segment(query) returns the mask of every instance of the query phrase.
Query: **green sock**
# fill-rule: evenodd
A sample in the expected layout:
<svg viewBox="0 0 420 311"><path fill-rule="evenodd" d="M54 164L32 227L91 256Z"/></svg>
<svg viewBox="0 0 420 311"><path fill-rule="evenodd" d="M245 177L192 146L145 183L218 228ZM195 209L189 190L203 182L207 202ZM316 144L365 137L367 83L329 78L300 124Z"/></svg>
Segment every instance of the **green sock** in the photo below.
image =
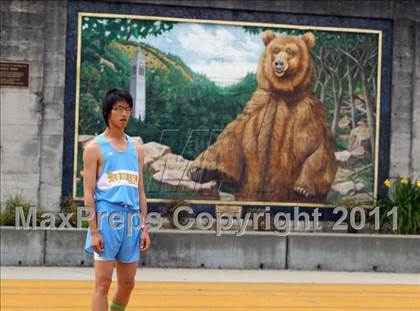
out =
<svg viewBox="0 0 420 311"><path fill-rule="evenodd" d="M111 301L110 303L109 310L110 311L124 311L125 309L125 307L121 305Z"/></svg>

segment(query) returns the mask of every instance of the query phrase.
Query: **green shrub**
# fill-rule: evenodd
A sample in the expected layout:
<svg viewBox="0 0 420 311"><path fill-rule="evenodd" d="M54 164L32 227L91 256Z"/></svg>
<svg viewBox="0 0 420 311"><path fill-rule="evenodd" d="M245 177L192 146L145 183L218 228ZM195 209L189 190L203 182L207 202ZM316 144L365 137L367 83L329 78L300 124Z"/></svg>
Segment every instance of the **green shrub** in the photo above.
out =
<svg viewBox="0 0 420 311"><path fill-rule="evenodd" d="M72 215L69 220L69 222L75 229L77 226L77 212L79 207L83 206L83 202L78 201L76 200L71 196L67 196L62 199L61 208L61 212L62 212L66 215L72 213ZM89 224L87 220L83 220L82 223L82 228L89 228ZM61 221L60 219L57 220ZM56 224L59 225L59 223ZM87 215L82 215L85 216Z"/></svg>
<svg viewBox="0 0 420 311"><path fill-rule="evenodd" d="M26 200L20 195L15 196L10 198L5 201L4 206L2 206L0 216L0 226L15 226L16 212L16 207L21 207L23 210L25 216L28 215L30 208L35 206L33 203ZM41 211L37 208L37 222L39 222L40 218Z"/></svg>

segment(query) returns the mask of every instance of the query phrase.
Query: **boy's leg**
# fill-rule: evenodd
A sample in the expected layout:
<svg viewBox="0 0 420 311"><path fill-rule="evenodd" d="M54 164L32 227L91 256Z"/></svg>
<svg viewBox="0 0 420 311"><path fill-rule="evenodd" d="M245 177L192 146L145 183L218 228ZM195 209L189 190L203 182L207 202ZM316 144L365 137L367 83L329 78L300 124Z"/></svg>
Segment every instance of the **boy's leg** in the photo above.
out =
<svg viewBox="0 0 420 311"><path fill-rule="evenodd" d="M129 263L124 263L116 259L115 264L116 262L117 284L117 288L112 299L112 303L116 304L122 307L121 311L125 308L128 303L130 295L134 287L135 281L135 276L138 266L138 261L133 262ZM120 311L119 309L115 308L111 308L111 311Z"/></svg>
<svg viewBox="0 0 420 311"><path fill-rule="evenodd" d="M95 285L92 302L92 311L108 311L108 304L107 297L112 280L113 267L114 261L108 260L94 260L95 274Z"/></svg>

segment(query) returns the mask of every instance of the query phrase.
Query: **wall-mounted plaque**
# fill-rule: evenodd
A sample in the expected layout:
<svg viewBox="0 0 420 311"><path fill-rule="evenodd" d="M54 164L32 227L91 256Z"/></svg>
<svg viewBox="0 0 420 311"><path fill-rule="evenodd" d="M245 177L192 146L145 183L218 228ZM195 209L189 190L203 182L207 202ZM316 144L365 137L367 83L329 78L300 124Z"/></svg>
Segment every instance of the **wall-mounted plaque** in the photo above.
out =
<svg viewBox="0 0 420 311"><path fill-rule="evenodd" d="M5 62L1 61L0 64L0 86L21 87L29 87L29 63L15 62Z"/></svg>

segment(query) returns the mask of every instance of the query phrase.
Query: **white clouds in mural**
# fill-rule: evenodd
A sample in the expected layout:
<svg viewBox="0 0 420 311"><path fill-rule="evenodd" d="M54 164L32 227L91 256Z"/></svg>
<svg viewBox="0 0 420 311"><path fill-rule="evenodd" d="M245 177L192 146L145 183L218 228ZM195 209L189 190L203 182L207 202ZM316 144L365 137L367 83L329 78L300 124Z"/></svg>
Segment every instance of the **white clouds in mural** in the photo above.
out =
<svg viewBox="0 0 420 311"><path fill-rule="evenodd" d="M177 55L195 72L204 74L211 80L220 85L228 85L239 82L248 72L256 72L259 57L264 48L262 41L260 36L249 34L240 26L229 26L198 24L180 23L175 25L172 31L164 33L157 37L151 37L141 40L156 47L165 52Z"/></svg>

